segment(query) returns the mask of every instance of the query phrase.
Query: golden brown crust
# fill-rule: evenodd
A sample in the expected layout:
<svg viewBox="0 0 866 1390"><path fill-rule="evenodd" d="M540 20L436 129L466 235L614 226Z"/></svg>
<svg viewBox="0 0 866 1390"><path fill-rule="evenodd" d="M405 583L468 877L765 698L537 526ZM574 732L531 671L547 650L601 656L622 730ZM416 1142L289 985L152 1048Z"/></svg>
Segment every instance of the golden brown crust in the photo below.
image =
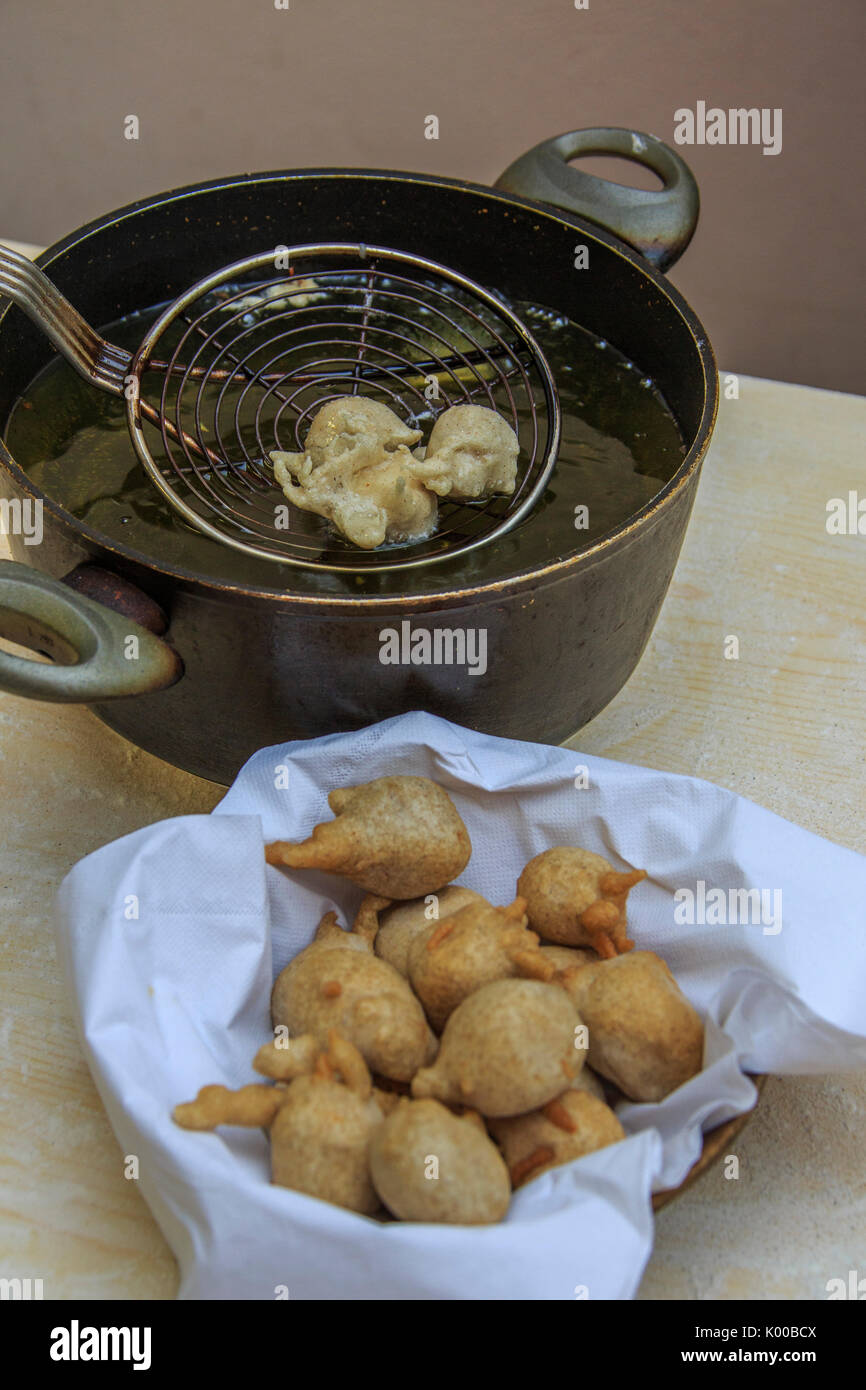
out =
<svg viewBox="0 0 866 1390"><path fill-rule="evenodd" d="M314 940L311 945L322 947L335 946L362 951L371 951L371 943L363 933L353 933L347 932L340 926L336 912L330 911L323 916L316 929ZM312 948L306 947L307 952Z"/></svg>
<svg viewBox="0 0 866 1390"><path fill-rule="evenodd" d="M554 964L545 958L541 951L532 947L523 948L517 947L509 951L510 958L517 974L523 978L540 980L544 982L550 981L556 973L556 968ZM533 933L528 933L536 942L539 938Z"/></svg>
<svg viewBox="0 0 866 1390"><path fill-rule="evenodd" d="M586 1022L589 1036L588 1062L595 1070L615 1084L626 1096L636 1101L658 1101L696 1074L702 1067L704 1031L700 1016L681 992L668 967L654 952L638 951L573 973L566 971L560 981Z"/></svg>
<svg viewBox="0 0 866 1390"><path fill-rule="evenodd" d="M574 1133L577 1127L566 1106L557 1098L543 1106L542 1112L547 1119L559 1128L570 1133Z"/></svg>
<svg viewBox="0 0 866 1390"><path fill-rule="evenodd" d="M352 1089L324 1073L301 1077L292 1082L271 1127L271 1164L274 1183L365 1214L374 1213L379 1204L370 1179L368 1153L370 1138L383 1121L383 1112L372 1096L364 1099Z"/></svg>
<svg viewBox="0 0 866 1390"><path fill-rule="evenodd" d="M201 1088L195 1100L177 1105L173 1112L173 1119L181 1128L208 1131L222 1125L250 1127L268 1127L286 1098L286 1092L261 1083L252 1083L236 1090L231 1090L221 1085L211 1085Z"/></svg>
<svg viewBox="0 0 866 1390"><path fill-rule="evenodd" d="M279 1038L263 1045L258 1051L253 1061L253 1070L273 1080L284 1082L293 1080L297 1076L310 1073L314 1068L318 1047L315 1039L310 1033L292 1038Z"/></svg>
<svg viewBox="0 0 866 1390"><path fill-rule="evenodd" d="M408 953L415 936L427 931L438 921L443 921L459 909L472 902L489 905L482 896L463 886L451 884L435 894L405 902L397 902L379 914L379 928L375 941L375 952L396 968L404 977L408 978Z"/></svg>
<svg viewBox="0 0 866 1390"><path fill-rule="evenodd" d="M536 1147L530 1154L508 1167L512 1185L515 1189L540 1168L549 1166L555 1156L554 1149L547 1145Z"/></svg>
<svg viewBox="0 0 866 1390"><path fill-rule="evenodd" d="M497 980L518 977L546 980L554 975L554 967L540 952L536 934L527 930L523 901L519 899L507 907L493 907L483 901L470 903L416 935L408 951L408 973L410 984L422 1003L433 1028L440 1032L456 1007L479 987Z"/></svg>
<svg viewBox="0 0 866 1390"><path fill-rule="evenodd" d="M392 899L367 893L362 901L352 925L352 932L364 938L373 947L380 927L380 914L392 905Z"/></svg>
<svg viewBox="0 0 866 1390"><path fill-rule="evenodd" d="M329 1080L333 1079L334 1073L334 1067L326 1052L321 1052L317 1057L313 1070L312 1075L319 1079Z"/></svg>
<svg viewBox="0 0 866 1390"><path fill-rule="evenodd" d="M212 1129L221 1124L270 1127L272 1177L274 1182L360 1212L375 1212L379 1203L369 1178L368 1141L389 1107L391 1100L380 1093L374 1097L369 1070L357 1049L334 1029L329 1032L327 1050L311 1052L310 1037L292 1040L300 1046L284 1049L294 1067L306 1066L307 1071L273 1087L254 1083L233 1092L221 1086L203 1087L195 1101L175 1107L174 1122L189 1129ZM290 1071L272 1043L257 1054L265 1065Z"/></svg>
<svg viewBox="0 0 866 1390"><path fill-rule="evenodd" d="M373 954L367 940L331 925L285 967L275 982L271 1003L273 1025L285 1025L291 1035L312 1034L321 1048L327 1047L330 1030L335 1029L356 1047L372 1071L405 1082L436 1053L436 1041L429 1028L422 1007L403 978L391 966Z"/></svg>
<svg viewBox="0 0 866 1390"><path fill-rule="evenodd" d="M518 892L526 898L530 924L546 941L563 946L591 947L603 958L608 959L632 949L633 945L626 933L626 901L630 890L647 875L642 869L619 874L602 856L578 847L565 846L546 850L528 862L518 880Z"/></svg>
<svg viewBox="0 0 866 1390"><path fill-rule="evenodd" d="M585 965L596 963L599 958L598 953L590 947L580 948L566 947L542 943L540 949L545 958L552 962L557 972L570 968L574 969L581 968Z"/></svg>
<svg viewBox="0 0 866 1390"><path fill-rule="evenodd" d="M626 1137L618 1118L604 1101L589 1093L572 1089L563 1093L541 1109L517 1117L489 1120L489 1128L501 1147L515 1187L551 1168L569 1162Z"/></svg>
<svg viewBox="0 0 866 1390"><path fill-rule="evenodd" d="M432 934L426 941L426 947L427 951L432 951L441 944L453 930L453 922L447 921L439 924L434 930Z"/></svg>
<svg viewBox="0 0 866 1390"><path fill-rule="evenodd" d="M313 868L345 876L369 893L392 899L409 899L436 892L466 868L472 848L465 826L447 793L429 778L398 776L380 778L358 787L338 789L328 797L337 819L316 826L308 840L296 845L282 840L266 847L266 862L293 868Z"/></svg>
<svg viewBox="0 0 866 1390"><path fill-rule="evenodd" d="M370 1097L372 1090L372 1077L363 1057L355 1046L335 1029L330 1029L328 1035L328 1059L331 1065L339 1074L346 1086L364 1100Z"/></svg>
<svg viewBox="0 0 866 1390"><path fill-rule="evenodd" d="M505 1164L477 1117L457 1116L434 1100L401 1100L370 1140L370 1171L377 1193L391 1212L405 1221L446 1222L464 1225L487 1224L501 1220L510 1201L510 1185Z"/></svg>
<svg viewBox="0 0 866 1390"><path fill-rule="evenodd" d="M543 1105L563 1090L563 1074L568 1079L579 1072L586 1054L575 1047L575 1031L581 1021L564 990L557 985L519 979L504 979L481 986L461 1002L447 1020L435 1064L418 1072L412 1082L412 1095L468 1105L485 1116L515 1115Z"/></svg>

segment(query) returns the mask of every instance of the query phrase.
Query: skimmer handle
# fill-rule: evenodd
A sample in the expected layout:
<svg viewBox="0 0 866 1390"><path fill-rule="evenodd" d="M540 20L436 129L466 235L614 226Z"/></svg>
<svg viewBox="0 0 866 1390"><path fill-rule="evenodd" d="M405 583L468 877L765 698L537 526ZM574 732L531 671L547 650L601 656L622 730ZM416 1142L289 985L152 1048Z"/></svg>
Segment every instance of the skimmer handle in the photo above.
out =
<svg viewBox="0 0 866 1390"><path fill-rule="evenodd" d="M117 395L123 395L125 381L132 359L131 354L108 343L95 331L61 293L45 273L25 256L0 244L0 294L8 296L49 338L58 350L82 377L94 385Z"/></svg>

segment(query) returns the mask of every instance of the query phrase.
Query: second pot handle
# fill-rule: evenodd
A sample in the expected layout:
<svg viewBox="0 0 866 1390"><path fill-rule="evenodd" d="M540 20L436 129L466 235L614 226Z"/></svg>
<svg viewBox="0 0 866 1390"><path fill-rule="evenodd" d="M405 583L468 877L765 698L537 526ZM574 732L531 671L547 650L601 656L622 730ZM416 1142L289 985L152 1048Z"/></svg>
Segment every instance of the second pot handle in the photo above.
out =
<svg viewBox="0 0 866 1390"><path fill-rule="evenodd" d="M53 658L53 664L45 664L0 650L0 690L38 700L68 703L97 703L133 695L156 692L174 684L183 675L183 663L174 648L140 624L52 578L21 563L3 560L0 564L0 636Z"/></svg>
<svg viewBox="0 0 866 1390"><path fill-rule="evenodd" d="M699 216L699 192L689 166L670 147L652 135L621 128L596 128L569 132L541 142L512 163L493 185L505 191L547 203L592 221L630 245L661 271L674 263L690 242ZM650 168L663 180L664 188L653 191L626 187L571 166L568 161L580 155L600 155L626 158Z"/></svg>

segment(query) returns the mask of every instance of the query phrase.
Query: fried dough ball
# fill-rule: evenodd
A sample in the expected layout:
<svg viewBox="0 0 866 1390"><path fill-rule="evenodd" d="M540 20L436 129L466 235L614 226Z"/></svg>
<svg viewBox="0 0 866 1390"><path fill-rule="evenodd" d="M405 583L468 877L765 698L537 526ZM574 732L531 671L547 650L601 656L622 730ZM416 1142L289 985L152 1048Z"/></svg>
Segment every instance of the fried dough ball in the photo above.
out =
<svg viewBox="0 0 866 1390"><path fill-rule="evenodd" d="M276 480L288 500L299 509L316 514L330 521L342 535L360 548L372 550L387 542L407 542L427 538L436 527L438 511L436 499L411 472L412 454L402 448L357 473L347 473L345 465L327 464L316 467L308 457L275 451L270 454Z"/></svg>
<svg viewBox="0 0 866 1390"><path fill-rule="evenodd" d="M555 972L555 966L539 951L537 934L527 930L523 900L518 898L508 907L493 907L486 903L469 903L439 922L431 924L412 941L408 954L409 982L422 1004L433 1029L440 1033L452 1012L465 998L480 987L493 981L517 976L548 981Z"/></svg>
<svg viewBox="0 0 866 1390"><path fill-rule="evenodd" d="M376 954L391 963L404 977L408 978L408 954L412 941L418 935L470 903L486 904L486 900L479 894L461 885L449 885L438 893L436 904L430 904L423 898L390 906L381 913L374 947Z"/></svg>
<svg viewBox="0 0 866 1390"><path fill-rule="evenodd" d="M422 459L417 457L412 469L416 478L439 496L460 500L472 500L496 494L511 495L514 491L520 446L515 432L494 409L465 403L446 409L436 420Z"/></svg>
<svg viewBox="0 0 866 1390"><path fill-rule="evenodd" d="M329 1033L326 1050L318 1050L311 1069L285 1085L251 1084L234 1091L221 1086L204 1086L195 1101L177 1106L172 1115L181 1128L211 1130L222 1124L269 1128L272 1182L368 1215L378 1209L379 1203L369 1177L369 1142L389 1108L372 1088L371 1074L358 1050L333 1028ZM294 1060L299 1064L308 1058L307 1039Z"/></svg>
<svg viewBox="0 0 866 1390"><path fill-rule="evenodd" d="M289 280L266 286L261 290L239 298L232 296L219 305L220 312L230 312L236 315L242 311L249 313L265 306L272 312L287 308L302 308L324 297L321 293L317 293L320 284L313 278L293 278Z"/></svg>
<svg viewBox="0 0 866 1390"><path fill-rule="evenodd" d="M437 1045L421 1006L404 979L389 964L374 955L368 939L340 929L332 912L320 924L314 942L302 951L280 972L272 990L271 1007L273 1025L285 1025L291 1035L311 1034L321 1047L333 1028L354 1044L372 1070L392 1079L408 1081L435 1053Z"/></svg>
<svg viewBox="0 0 866 1390"><path fill-rule="evenodd" d="M633 943L626 938L626 899L631 888L647 876L644 870L619 873L601 855L576 847L559 847L542 852L527 864L518 880L517 893L526 899L530 925L547 941L564 946L592 947L604 959L632 949Z"/></svg>
<svg viewBox="0 0 866 1390"><path fill-rule="evenodd" d="M604 1101L587 1092L570 1089L540 1109L521 1116L489 1120L489 1128L501 1146L514 1188L550 1169L623 1139L625 1132L616 1115Z"/></svg>
<svg viewBox="0 0 866 1390"><path fill-rule="evenodd" d="M417 444L422 431L408 427L389 407L378 401L358 396L341 396L330 400L316 412L305 440L305 452L316 467L338 460L349 465L354 473L380 461L382 454Z"/></svg>
<svg viewBox="0 0 866 1390"><path fill-rule="evenodd" d="M310 1035L290 1040L285 1048L272 1041L260 1049L253 1064L255 1069L282 1082L313 1073L330 1076L337 1072L348 1086L366 1099L372 1093L372 1078L362 1056L349 1041L333 1029L328 1033L327 1048L323 1050ZM223 1124L246 1127L268 1127L286 1096L287 1084L269 1085L253 1082L234 1091L219 1084L202 1087L195 1100L175 1106L172 1117L180 1127L197 1130L212 1130Z"/></svg>
<svg viewBox="0 0 866 1390"><path fill-rule="evenodd" d="M562 1092L579 1072L587 1056L577 1044L576 1031L581 1021L564 988L532 980L506 979L484 985L462 1001L447 1020L434 1066L419 1071L412 1081L412 1095L417 1098L429 1097L469 1106L485 1116L509 1116L536 1109Z"/></svg>
<svg viewBox="0 0 866 1390"><path fill-rule="evenodd" d="M469 835L451 799L444 790L428 778L411 776L382 777L364 785L333 790L327 799L336 819L316 826L308 840L297 844L281 841L266 846L266 862L279 866L319 869L347 877L367 892L393 899L410 899L437 892L466 867L472 850Z"/></svg>
<svg viewBox="0 0 866 1390"><path fill-rule="evenodd" d="M383 403L359 397L338 397L322 406L311 423L303 452L271 451L270 456L276 480L291 503L329 519L343 535L362 548L373 549L384 542L419 539L431 533L437 520L437 501L415 476L410 446L421 438L420 431L410 429Z"/></svg>
<svg viewBox="0 0 866 1390"><path fill-rule="evenodd" d="M587 1060L594 1070L610 1080L632 1101L659 1101L700 1071L702 1065L704 1029L699 1015L680 990L666 963L653 952L639 951L557 976L588 1027L589 1041Z"/></svg>
<svg viewBox="0 0 866 1390"><path fill-rule="evenodd" d="M378 1209L379 1202L370 1179L369 1148L371 1138L384 1122L383 1111L371 1094L365 1099L354 1090L324 1073L315 1073L293 1080L286 1093L286 1099L277 1112L270 1131L272 1179L274 1183L360 1213L371 1214Z"/></svg>
<svg viewBox="0 0 866 1390"><path fill-rule="evenodd" d="M373 1134L370 1144L370 1171L377 1194L392 1213L402 1220L474 1225L498 1222L506 1213L511 1192L506 1165L481 1125L468 1116L458 1117L434 1099L402 1100Z"/></svg>

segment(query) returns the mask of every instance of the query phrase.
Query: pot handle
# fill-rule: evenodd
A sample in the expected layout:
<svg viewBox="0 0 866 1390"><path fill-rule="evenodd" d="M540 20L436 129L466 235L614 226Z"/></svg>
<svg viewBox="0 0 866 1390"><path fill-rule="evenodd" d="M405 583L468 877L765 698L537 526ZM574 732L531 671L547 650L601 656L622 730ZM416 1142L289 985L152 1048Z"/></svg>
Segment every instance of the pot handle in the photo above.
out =
<svg viewBox="0 0 866 1390"><path fill-rule="evenodd" d="M514 161L501 175L494 186L508 192L548 203L595 223L635 248L656 268L663 271L677 260L690 242L699 216L699 195L696 181L684 160L655 136L622 128L594 128L570 132L545 140ZM651 191L625 187L571 166L567 161L582 154L622 157L651 168L663 181L664 189Z"/></svg>
<svg viewBox="0 0 866 1390"><path fill-rule="evenodd" d="M183 675L183 663L173 648L145 627L55 579L16 561L1 561L0 566L0 636L51 657L56 664L47 665L0 650L0 690L37 700L65 703L97 703L133 695L156 692L174 684Z"/></svg>

